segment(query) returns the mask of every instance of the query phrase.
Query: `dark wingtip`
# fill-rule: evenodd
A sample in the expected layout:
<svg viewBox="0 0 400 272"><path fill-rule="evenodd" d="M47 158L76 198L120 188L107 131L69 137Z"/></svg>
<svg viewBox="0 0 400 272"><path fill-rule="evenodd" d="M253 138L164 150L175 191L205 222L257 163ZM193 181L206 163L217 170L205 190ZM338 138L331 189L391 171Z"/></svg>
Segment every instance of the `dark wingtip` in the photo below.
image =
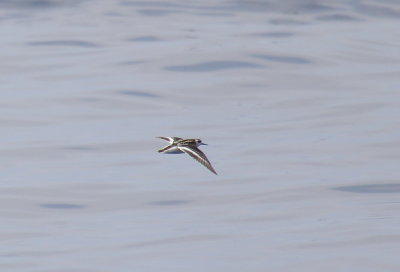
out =
<svg viewBox="0 0 400 272"><path fill-rule="evenodd" d="M219 174L215 171L216 170L212 168L210 169L209 170L216 175L217 175Z"/></svg>

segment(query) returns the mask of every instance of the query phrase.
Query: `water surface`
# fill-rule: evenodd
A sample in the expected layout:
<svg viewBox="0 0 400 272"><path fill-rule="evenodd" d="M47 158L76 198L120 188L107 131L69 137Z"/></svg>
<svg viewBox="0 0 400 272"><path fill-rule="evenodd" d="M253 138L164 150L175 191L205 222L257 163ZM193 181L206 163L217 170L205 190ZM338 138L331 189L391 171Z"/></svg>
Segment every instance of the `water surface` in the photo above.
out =
<svg viewBox="0 0 400 272"><path fill-rule="evenodd" d="M0 156L0 267L2 271L80 271L319 271L399 271L400 223L399 215L400 105L399 85L400 71L400 5L394 1L190 1L47 1L1 1L0 15L2 42L0 73L0 119L1 127ZM202 147L219 174L215 175L186 155L166 155L155 152L165 144L155 136L199 137L209 145Z"/></svg>

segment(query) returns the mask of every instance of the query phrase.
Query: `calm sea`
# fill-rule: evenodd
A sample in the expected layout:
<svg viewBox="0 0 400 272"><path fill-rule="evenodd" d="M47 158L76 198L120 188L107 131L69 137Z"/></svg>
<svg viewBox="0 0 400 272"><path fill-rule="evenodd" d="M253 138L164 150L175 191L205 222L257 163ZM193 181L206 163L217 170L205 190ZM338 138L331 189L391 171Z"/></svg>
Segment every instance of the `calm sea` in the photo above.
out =
<svg viewBox="0 0 400 272"><path fill-rule="evenodd" d="M271 271L294 272L400 272L400 1L342 0L201 1L3 0L0 4L0 271L12 272L129 272L134 271L163 272L260 272ZM156 153L166 143L155 136L197 137L209 145L202 148L220 175L214 175L187 155L169 155Z"/></svg>

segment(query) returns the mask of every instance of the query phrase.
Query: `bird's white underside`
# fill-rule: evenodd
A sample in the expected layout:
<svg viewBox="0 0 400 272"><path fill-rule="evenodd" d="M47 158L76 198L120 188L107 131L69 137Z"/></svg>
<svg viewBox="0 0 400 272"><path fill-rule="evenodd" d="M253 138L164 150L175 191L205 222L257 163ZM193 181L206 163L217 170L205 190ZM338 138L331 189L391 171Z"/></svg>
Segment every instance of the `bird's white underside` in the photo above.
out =
<svg viewBox="0 0 400 272"><path fill-rule="evenodd" d="M172 147L174 148L171 148L167 150L162 152L162 153L169 154L176 154L185 153L182 151L177 147Z"/></svg>

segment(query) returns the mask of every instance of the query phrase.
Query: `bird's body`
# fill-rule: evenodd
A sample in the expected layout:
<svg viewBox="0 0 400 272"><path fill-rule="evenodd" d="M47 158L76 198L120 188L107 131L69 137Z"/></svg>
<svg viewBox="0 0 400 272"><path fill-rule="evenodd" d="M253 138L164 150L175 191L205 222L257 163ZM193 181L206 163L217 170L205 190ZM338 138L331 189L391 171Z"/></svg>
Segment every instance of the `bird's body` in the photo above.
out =
<svg viewBox="0 0 400 272"><path fill-rule="evenodd" d="M206 145L199 139L185 139L177 137L157 137L169 142L169 145L157 151L161 153L172 154L186 153L193 158L206 167L215 174L218 174L214 169L204 153L197 147L201 145Z"/></svg>

